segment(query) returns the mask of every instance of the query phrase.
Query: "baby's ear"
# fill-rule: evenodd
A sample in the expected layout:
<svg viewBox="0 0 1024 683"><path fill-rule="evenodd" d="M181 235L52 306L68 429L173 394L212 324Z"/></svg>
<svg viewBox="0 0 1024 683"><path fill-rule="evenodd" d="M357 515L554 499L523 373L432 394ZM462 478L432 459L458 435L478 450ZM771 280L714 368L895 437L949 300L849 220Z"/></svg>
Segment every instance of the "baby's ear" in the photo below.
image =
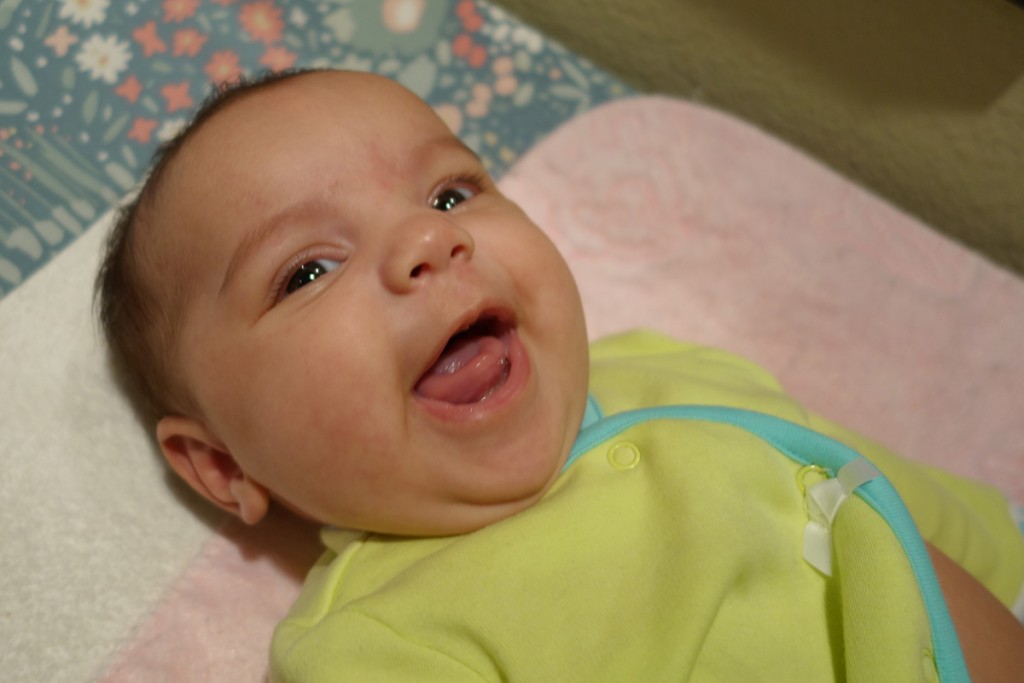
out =
<svg viewBox="0 0 1024 683"><path fill-rule="evenodd" d="M159 421L156 429L157 439L163 454L174 471L199 493L218 506L236 515L248 524L255 524L266 515L269 504L269 494L266 488L251 478L240 466L221 441L200 422L194 419L180 416L167 416Z"/></svg>

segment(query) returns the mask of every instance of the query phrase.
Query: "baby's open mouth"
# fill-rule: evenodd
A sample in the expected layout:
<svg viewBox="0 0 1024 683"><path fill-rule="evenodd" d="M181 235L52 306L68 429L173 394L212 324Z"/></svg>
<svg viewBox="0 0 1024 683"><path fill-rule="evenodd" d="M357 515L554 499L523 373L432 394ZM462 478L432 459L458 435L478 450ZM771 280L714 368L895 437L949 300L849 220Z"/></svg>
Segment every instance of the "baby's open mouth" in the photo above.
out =
<svg viewBox="0 0 1024 683"><path fill-rule="evenodd" d="M469 404L485 400L505 383L511 366L509 355L510 325L494 315L484 314L473 323L452 336L436 360L417 382L414 391L421 397L452 404Z"/></svg>

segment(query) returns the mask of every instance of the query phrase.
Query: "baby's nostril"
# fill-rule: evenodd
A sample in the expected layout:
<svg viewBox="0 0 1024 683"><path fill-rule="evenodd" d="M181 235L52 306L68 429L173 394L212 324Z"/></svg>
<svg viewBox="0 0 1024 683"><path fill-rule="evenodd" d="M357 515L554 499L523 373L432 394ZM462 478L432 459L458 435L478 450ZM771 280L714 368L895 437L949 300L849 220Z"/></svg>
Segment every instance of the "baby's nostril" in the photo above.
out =
<svg viewBox="0 0 1024 683"><path fill-rule="evenodd" d="M424 268L424 264L420 264L414 267L410 273L410 277L415 278L419 277L422 273Z"/></svg>

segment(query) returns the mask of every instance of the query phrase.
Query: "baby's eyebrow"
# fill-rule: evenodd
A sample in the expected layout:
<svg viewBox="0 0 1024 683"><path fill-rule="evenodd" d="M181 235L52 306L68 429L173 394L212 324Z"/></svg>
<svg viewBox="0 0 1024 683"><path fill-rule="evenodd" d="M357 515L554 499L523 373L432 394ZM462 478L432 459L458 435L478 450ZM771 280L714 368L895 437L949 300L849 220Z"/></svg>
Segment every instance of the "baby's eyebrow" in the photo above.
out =
<svg viewBox="0 0 1024 683"><path fill-rule="evenodd" d="M233 278L239 267L247 260L280 228L307 216L313 215L324 207L324 198L316 196L312 196L301 200L287 206L263 220L251 231L244 236L235 250L228 264L219 292L223 293Z"/></svg>
<svg viewBox="0 0 1024 683"><path fill-rule="evenodd" d="M453 151L469 155L478 163L482 165L482 161L478 155L459 138L450 134L429 139L416 147L410 156L415 164L422 164L443 153Z"/></svg>

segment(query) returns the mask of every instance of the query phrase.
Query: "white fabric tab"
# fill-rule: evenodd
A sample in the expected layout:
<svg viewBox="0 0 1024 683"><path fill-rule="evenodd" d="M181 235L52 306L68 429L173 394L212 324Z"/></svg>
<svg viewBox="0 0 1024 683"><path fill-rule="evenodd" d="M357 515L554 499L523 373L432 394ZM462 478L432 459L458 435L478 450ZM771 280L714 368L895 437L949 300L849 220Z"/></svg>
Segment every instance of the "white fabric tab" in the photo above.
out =
<svg viewBox="0 0 1024 683"><path fill-rule="evenodd" d="M804 560L827 576L832 576L831 547L831 525L840 507L856 488L882 475L866 458L861 457L849 462L840 469L836 477L823 480L807 488L805 496L806 507L809 520L805 527L804 540Z"/></svg>

